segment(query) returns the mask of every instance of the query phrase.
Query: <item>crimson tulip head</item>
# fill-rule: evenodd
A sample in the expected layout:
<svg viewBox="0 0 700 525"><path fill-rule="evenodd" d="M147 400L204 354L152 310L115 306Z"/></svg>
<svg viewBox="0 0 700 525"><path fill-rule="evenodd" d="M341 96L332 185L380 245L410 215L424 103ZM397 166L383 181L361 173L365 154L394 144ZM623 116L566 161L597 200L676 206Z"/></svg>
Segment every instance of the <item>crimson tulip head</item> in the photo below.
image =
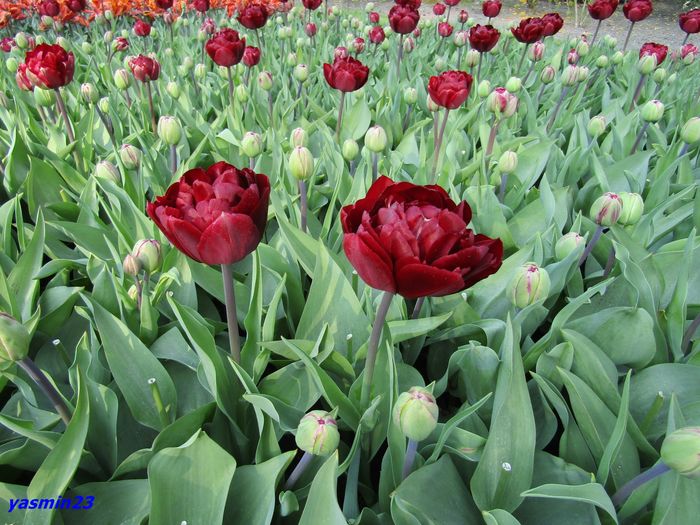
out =
<svg viewBox="0 0 700 525"><path fill-rule="evenodd" d="M128 49L129 47L129 43L127 39L123 37L116 37L113 43L113 49L115 52L124 51Z"/></svg>
<svg viewBox="0 0 700 525"><path fill-rule="evenodd" d="M82 11L86 8L86 0L67 0L66 5L69 10L74 13L78 13Z"/></svg>
<svg viewBox="0 0 700 525"><path fill-rule="evenodd" d="M341 221L344 234L343 245L346 255L359 275L370 287L412 298L447 295L458 292L495 272L501 265L503 249L500 240L474 234L467 226L471 219L471 210L466 202L456 205L440 185L420 186L407 182L395 183L383 175L372 185L365 198L341 209Z"/></svg>
<svg viewBox="0 0 700 525"><path fill-rule="evenodd" d="M312 10L316 10L317 9L321 6L322 2L322 0L302 0L302 3L306 9Z"/></svg>
<svg viewBox="0 0 700 525"><path fill-rule="evenodd" d="M460 0L444 0L444 2L447 6L454 7L459 4Z"/></svg>
<svg viewBox="0 0 700 525"><path fill-rule="evenodd" d="M438 2L438 3L434 4L433 9L433 13L437 16L442 16L445 12L447 7L443 4Z"/></svg>
<svg viewBox="0 0 700 525"><path fill-rule="evenodd" d="M472 76L462 71L446 71L437 76L432 76L429 81L428 90L431 99L438 105L447 109L456 109L462 105L468 98L473 80Z"/></svg>
<svg viewBox="0 0 700 525"><path fill-rule="evenodd" d="M129 61L129 65L135 78L142 82L148 82L157 80L160 73L160 65L157 60L151 57L143 55L139 55L134 57Z"/></svg>
<svg viewBox="0 0 700 525"><path fill-rule="evenodd" d="M14 47L16 47L16 43L14 39L10 37L3 37L0 41L0 48L3 52L7 53L11 52Z"/></svg>
<svg viewBox="0 0 700 525"><path fill-rule="evenodd" d="M197 261L209 264L230 264L241 260L255 250L261 239L266 224L270 190L268 176L254 173L251 169L239 169L225 162L219 162L206 169L198 168L188 171L161 196L147 204L147 213L171 243L186 255Z"/></svg>
<svg viewBox="0 0 700 525"><path fill-rule="evenodd" d="M336 58L332 64L324 63L324 75L327 82L332 88L337 89L343 92L351 92L360 89L367 81L369 74L369 68L354 58L348 56L343 58Z"/></svg>
<svg viewBox="0 0 700 525"><path fill-rule="evenodd" d="M596 20L604 20L610 17L614 13L618 6L620 0L595 0L587 5L591 17Z"/></svg>
<svg viewBox="0 0 700 525"><path fill-rule="evenodd" d="M151 29L151 25L144 21L140 19L136 21L133 27L133 30L136 35L140 37L146 37L150 35Z"/></svg>
<svg viewBox="0 0 700 525"><path fill-rule="evenodd" d="M317 31L317 27L315 23L306 23L305 30L305 32L310 38L316 35Z"/></svg>
<svg viewBox="0 0 700 525"><path fill-rule="evenodd" d="M564 25L564 21L561 16L557 13L549 13L544 15L541 19L544 25L543 30L543 37L552 36L558 33Z"/></svg>
<svg viewBox="0 0 700 525"><path fill-rule="evenodd" d="M164 10L172 8L173 4L173 0L155 0L157 7Z"/></svg>
<svg viewBox="0 0 700 525"><path fill-rule="evenodd" d="M698 49L694 44L687 43L681 47L680 56L684 61L687 57L692 55L691 60L693 60L698 53Z"/></svg>
<svg viewBox="0 0 700 525"><path fill-rule="evenodd" d="M409 6L399 5L394 5L389 12L389 22L392 29L395 33L402 34L409 34L416 28L420 19L420 15L417 9Z"/></svg>
<svg viewBox="0 0 700 525"><path fill-rule="evenodd" d="M668 47L666 45L649 42L643 45L640 49L639 56L640 59L646 56L654 56L656 59L656 66L660 65L665 59L667 55L668 51Z"/></svg>
<svg viewBox="0 0 700 525"><path fill-rule="evenodd" d="M468 20L469 19L469 15L467 10L462 9L459 14L459 18L458 19L461 24L465 24Z"/></svg>
<svg viewBox="0 0 700 525"><path fill-rule="evenodd" d="M254 30L262 28L266 23L270 13L265 5L261 4L251 4L239 10L237 19L242 25L248 29Z"/></svg>
<svg viewBox="0 0 700 525"><path fill-rule="evenodd" d="M379 13L373 11L369 13L369 19L370 23L374 24L378 24L380 20L380 16Z"/></svg>
<svg viewBox="0 0 700 525"><path fill-rule="evenodd" d="M485 17L492 18L498 16L502 8L502 4L500 0L485 0L482 4L482 12Z"/></svg>
<svg viewBox="0 0 700 525"><path fill-rule="evenodd" d="M369 32L369 36L370 42L377 45L382 43L385 39L385 32L381 26L377 26L372 28Z"/></svg>
<svg viewBox="0 0 700 525"><path fill-rule="evenodd" d="M700 9L694 9L679 15L679 25L682 30L683 31L689 34L694 34L700 32Z"/></svg>
<svg viewBox="0 0 700 525"><path fill-rule="evenodd" d="M210 1L208 0L193 0L192 3L192 7L197 11L201 13L205 13L209 8L210 6Z"/></svg>
<svg viewBox="0 0 700 525"><path fill-rule="evenodd" d="M34 86L27 75L27 65L24 63L18 65L15 78L16 78L16 82L19 88L24 91L33 91Z"/></svg>
<svg viewBox="0 0 700 525"><path fill-rule="evenodd" d="M252 46L247 46L245 49L242 60L245 65L250 68L254 67L259 63L261 56L261 52L259 48Z"/></svg>
<svg viewBox="0 0 700 525"><path fill-rule="evenodd" d="M33 85L46 89L55 89L67 85L73 79L75 62L73 53L67 51L59 45L40 44L32 50L27 52L25 57L26 71L26 75Z"/></svg>
<svg viewBox="0 0 700 525"><path fill-rule="evenodd" d="M38 5L38 11L41 16L56 17L60 12L60 6L56 0L42 0Z"/></svg>
<svg viewBox="0 0 700 525"><path fill-rule="evenodd" d="M536 42L543 36L544 26L542 19L538 18L526 18L521 20L518 26L510 29L514 36L519 42L529 44Z"/></svg>
<svg viewBox="0 0 700 525"><path fill-rule="evenodd" d="M238 32L229 28L224 28L216 33L207 42L205 46L205 50L210 57L217 65L225 67L230 67L239 63L243 57L245 51L246 43L245 38L240 38Z"/></svg>
<svg viewBox="0 0 700 525"><path fill-rule="evenodd" d="M638 22L647 18L652 13L653 9L651 0L628 0L623 7L623 13L626 18L632 22Z"/></svg>
<svg viewBox="0 0 700 525"><path fill-rule="evenodd" d="M453 31L453 26L446 22L442 22L438 24L438 32L441 37L444 38L450 37Z"/></svg>
<svg viewBox="0 0 700 525"><path fill-rule="evenodd" d="M483 25L477 24L471 28L469 32L469 41L472 48L480 52L488 52L494 48L498 41L501 33L491 25Z"/></svg>

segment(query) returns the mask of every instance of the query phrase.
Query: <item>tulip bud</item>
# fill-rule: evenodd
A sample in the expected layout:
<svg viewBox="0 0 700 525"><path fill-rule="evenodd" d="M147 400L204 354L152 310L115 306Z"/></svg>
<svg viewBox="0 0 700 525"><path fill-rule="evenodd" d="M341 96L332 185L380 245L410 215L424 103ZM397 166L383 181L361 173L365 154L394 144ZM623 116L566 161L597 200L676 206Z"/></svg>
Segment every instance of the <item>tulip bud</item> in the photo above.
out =
<svg viewBox="0 0 700 525"><path fill-rule="evenodd" d="M102 97L98 102L98 106L100 110L104 113L108 113L110 108L110 101L108 97Z"/></svg>
<svg viewBox="0 0 700 525"><path fill-rule="evenodd" d="M309 74L308 67L306 64L298 64L294 69L294 78L298 81L302 83L306 82L308 78Z"/></svg>
<svg viewBox="0 0 700 525"><path fill-rule="evenodd" d="M477 95L481 98L485 98L490 95L492 90L491 85L489 81L485 79L480 82L477 87Z"/></svg>
<svg viewBox="0 0 700 525"><path fill-rule="evenodd" d="M380 44L380 48L384 51L388 51L390 47L390 43L388 39L386 39ZM387 34L388 36L388 33Z"/></svg>
<svg viewBox="0 0 700 525"><path fill-rule="evenodd" d="M301 147L307 145L307 134L303 128L295 128L292 132L290 136L290 142L293 147Z"/></svg>
<svg viewBox="0 0 700 525"><path fill-rule="evenodd" d="M37 87L34 90L34 94L35 102L40 106L45 107L49 107L53 105L55 100L55 96L53 91Z"/></svg>
<svg viewBox="0 0 700 525"><path fill-rule="evenodd" d="M172 57L174 54L174 52L172 48L168 47L163 52L166 57Z"/></svg>
<svg viewBox="0 0 700 525"><path fill-rule="evenodd" d="M157 126L157 131L160 138L168 145L175 145L179 143L182 135L182 128L177 118L170 116L161 116Z"/></svg>
<svg viewBox="0 0 700 525"><path fill-rule="evenodd" d="M667 76L667 70L664 68L659 67L655 70L653 74L653 80L658 84L663 83L665 80Z"/></svg>
<svg viewBox="0 0 700 525"><path fill-rule="evenodd" d="M498 163L499 170L503 174L508 174L513 173L517 169L518 163L518 156L516 152L512 151L505 151L500 157Z"/></svg>
<svg viewBox="0 0 700 525"><path fill-rule="evenodd" d="M468 41L468 32L466 31L461 30L456 32L453 38L453 42L456 47L460 48L464 46L465 46Z"/></svg>
<svg viewBox="0 0 700 525"><path fill-rule="evenodd" d="M410 87L403 90L403 99L406 104L412 105L416 103L417 101L418 94L416 89Z"/></svg>
<svg viewBox="0 0 700 525"><path fill-rule="evenodd" d="M120 157L126 169L131 170L138 169L141 161L142 153L139 149L129 144L126 144L121 147L120 152Z"/></svg>
<svg viewBox="0 0 700 525"><path fill-rule="evenodd" d="M172 81L171 81L167 83L166 87L166 91L171 97L175 99L179 98L181 91L179 86L176 82Z"/></svg>
<svg viewBox="0 0 700 525"><path fill-rule="evenodd" d="M185 56L182 61L182 65L189 71L190 70L194 67L194 62L193 58L189 56Z"/></svg>
<svg viewBox="0 0 700 525"><path fill-rule="evenodd" d="M17 71L19 66L18 62L16 58L11 56L7 58L5 63L6 67L7 70L11 73L16 73Z"/></svg>
<svg viewBox="0 0 700 525"><path fill-rule="evenodd" d="M571 37L568 44L568 47L573 48L574 48L577 46L578 42L577 38L575 37Z"/></svg>
<svg viewBox="0 0 700 525"><path fill-rule="evenodd" d="M618 222L622 225L634 225L639 221L643 213L644 207L644 202L641 196L637 193L621 192L619 196L622 203L622 209L619 216Z"/></svg>
<svg viewBox="0 0 700 525"><path fill-rule="evenodd" d="M427 438L434 430L437 426L439 410L433 395L428 389L416 386L410 388L408 392L404 392L399 395L393 409L393 421L400 429L405 436L412 441L419 442Z"/></svg>
<svg viewBox="0 0 700 525"><path fill-rule="evenodd" d="M588 78L589 74L589 68L586 66L578 66L577 69L576 81L580 83L580 82L584 82Z"/></svg>
<svg viewBox="0 0 700 525"><path fill-rule="evenodd" d="M118 169L111 162L107 161L101 161L96 164L94 172L94 176L98 178L102 178L110 180L116 184L119 184L121 178Z"/></svg>
<svg viewBox="0 0 700 525"><path fill-rule="evenodd" d="M251 158L255 158L261 153L262 149L262 139L259 133L251 132L246 132L241 141L241 148L243 152L247 157Z"/></svg>
<svg viewBox="0 0 700 525"><path fill-rule="evenodd" d="M235 89L235 99L240 102L243 103L247 102L249 98L248 88L243 84L239 84Z"/></svg>
<svg viewBox="0 0 700 525"><path fill-rule="evenodd" d="M257 78L258 85L262 90L267 91L271 90L273 81L271 73L267 71L262 71L264 72L260 72Z"/></svg>
<svg viewBox="0 0 700 525"><path fill-rule="evenodd" d="M602 115L598 115L590 118L587 128L588 134L592 137L596 138L603 134L605 130L607 125L605 117Z"/></svg>
<svg viewBox="0 0 700 525"><path fill-rule="evenodd" d="M577 66L569 65L563 72L561 77L561 81L563 86L573 86L577 82L578 76L578 70Z"/></svg>
<svg viewBox="0 0 700 525"><path fill-rule="evenodd" d="M434 62L435 67L438 72L442 72L446 70L448 66L447 62L442 57L438 57Z"/></svg>
<svg viewBox="0 0 700 525"><path fill-rule="evenodd" d="M81 86L81 95L84 101L88 104L95 104L98 100L99 96L95 88L92 84L88 83L83 83Z"/></svg>
<svg viewBox="0 0 700 525"><path fill-rule="evenodd" d="M339 442L339 434L336 421L333 413L329 413L321 410L314 410L303 416L299 423L295 437L295 441L298 448L303 451L314 455L323 456L329 455L337 449Z"/></svg>
<svg viewBox="0 0 700 525"><path fill-rule="evenodd" d="M607 56L603 55L600 55L596 60L596 66L599 68L604 68L608 67L609 63L609 60Z"/></svg>
<svg viewBox="0 0 700 525"><path fill-rule="evenodd" d="M82 51L86 54L91 54L93 50L92 44L86 41L84 42L82 42L81 47Z"/></svg>
<svg viewBox="0 0 700 525"><path fill-rule="evenodd" d="M552 83L556 75L555 69L551 66L547 66L543 68L543 69L540 75L540 79L542 83L547 84Z"/></svg>
<svg viewBox="0 0 700 525"><path fill-rule="evenodd" d="M189 71L184 65L180 64L181 65L176 66L177 75L182 78L186 77L189 73Z"/></svg>
<svg viewBox="0 0 700 525"><path fill-rule="evenodd" d="M70 42L66 39L60 36L56 38L56 43L65 49L70 49L71 47Z"/></svg>
<svg viewBox="0 0 700 525"><path fill-rule="evenodd" d="M20 50L24 50L28 47L29 43L29 41L26 34L22 32L19 32L15 37L15 42Z"/></svg>
<svg viewBox="0 0 700 525"><path fill-rule="evenodd" d="M365 145L371 152L378 153L385 150L387 143L387 136L385 130L380 125L376 125L369 128L365 136Z"/></svg>
<svg viewBox="0 0 700 525"><path fill-rule="evenodd" d="M126 70L127 69L117 69L114 74L114 82L117 89L122 90L127 90L131 83L131 77Z"/></svg>
<svg viewBox="0 0 700 525"><path fill-rule="evenodd" d="M129 254L124 258L123 265L123 271L125 275L136 276L141 272L142 266L141 262L134 255Z"/></svg>
<svg viewBox="0 0 700 525"><path fill-rule="evenodd" d="M643 75L647 75L653 72L657 65L657 57L653 54L648 54L641 57L638 62L637 67L638 71Z"/></svg>
<svg viewBox="0 0 700 525"><path fill-rule="evenodd" d="M114 33L112 31L108 31L104 34L103 39L104 43L109 44L113 41L114 37Z"/></svg>
<svg viewBox="0 0 700 525"><path fill-rule="evenodd" d="M684 476L691 478L696 478L700 477L700 427L687 427L676 430L667 436L664 440L661 449L661 459L667 466Z"/></svg>
<svg viewBox="0 0 700 525"><path fill-rule="evenodd" d="M133 248L131 255L136 258L146 273L151 274L160 268L162 261L161 246L158 240L152 239L144 239L137 241Z"/></svg>
<svg viewBox="0 0 700 525"><path fill-rule="evenodd" d="M617 45L617 39L609 35L605 35L604 39L604 43L609 47L614 49Z"/></svg>
<svg viewBox="0 0 700 525"><path fill-rule="evenodd" d="M496 114L496 116L501 116L504 118L508 118L514 114L517 109L518 100L516 96L512 94L505 88L499 87L492 92L487 99L486 103L488 110Z"/></svg>
<svg viewBox="0 0 700 525"><path fill-rule="evenodd" d="M653 123L657 122L663 118L664 110L664 104L658 100L650 100L643 105L641 109L641 116L644 121Z"/></svg>
<svg viewBox="0 0 700 525"><path fill-rule="evenodd" d="M505 85L506 90L511 93L517 93L521 89L522 85L522 80L518 77L510 77L507 81Z"/></svg>
<svg viewBox="0 0 700 525"><path fill-rule="evenodd" d="M607 192L596 200L593 204L590 210L590 214L591 218L597 225L609 227L618 222L619 217L622 210L622 202L618 195L611 192Z"/></svg>
<svg viewBox="0 0 700 525"><path fill-rule="evenodd" d="M584 237L575 232L569 232L558 239L555 245L555 258L559 261L563 260L575 251L582 250L585 244Z"/></svg>
<svg viewBox="0 0 700 525"><path fill-rule="evenodd" d="M545 48L544 44L540 41L538 41L531 45L528 50L529 59L535 62L540 61L543 57L544 52Z"/></svg>
<svg viewBox="0 0 700 525"><path fill-rule="evenodd" d="M690 144L700 141L700 117L691 117L683 126L681 130L681 138L685 143Z"/></svg>
<svg viewBox="0 0 700 525"><path fill-rule="evenodd" d="M474 49L470 49L466 54L465 59L465 65L469 67L473 67L477 65L479 61L480 53Z"/></svg>
<svg viewBox="0 0 700 525"><path fill-rule="evenodd" d="M582 40L577 44L576 49L577 52L580 57L584 57L589 53L590 47L589 45L586 41Z"/></svg>
<svg viewBox="0 0 700 525"><path fill-rule="evenodd" d="M359 147L356 141L348 139L344 141L342 148L342 152L343 158L347 161L351 161L355 159L359 153Z"/></svg>
<svg viewBox="0 0 700 525"><path fill-rule="evenodd" d="M309 149L303 146L294 148L291 153L289 159L289 168L293 177L298 180L306 180L312 175L314 167L314 158Z"/></svg>
<svg viewBox="0 0 700 525"><path fill-rule="evenodd" d="M430 96L428 96L426 104L429 111L433 113L440 111L440 106L436 103L434 102Z"/></svg>
<svg viewBox="0 0 700 525"><path fill-rule="evenodd" d="M410 53L414 50L415 46L415 43L413 39L414 38L408 37L404 40L403 44L403 48L405 53Z"/></svg>
<svg viewBox="0 0 700 525"><path fill-rule="evenodd" d="M4 368L12 363L23 359L27 357L31 340L31 335L26 327L7 313L0 312L0 368Z"/></svg>
<svg viewBox="0 0 700 525"><path fill-rule="evenodd" d="M686 55L682 57L682 62L683 60L684 65L692 65L695 60L695 53L687 53Z"/></svg>
<svg viewBox="0 0 700 525"><path fill-rule="evenodd" d="M624 55L621 51L617 51L612 55L611 60L614 65L618 65L622 63L624 59Z"/></svg>
<svg viewBox="0 0 700 525"><path fill-rule="evenodd" d="M194 66L194 73L195 79L199 80L203 80L205 78L206 74L206 67L203 63L199 63Z"/></svg>
<svg viewBox="0 0 700 525"><path fill-rule="evenodd" d="M535 263L530 262L523 265L517 270L515 275L509 285L508 296L514 306L521 309L533 304L538 301L547 298L550 288L550 279L547 271L543 268L538 267Z"/></svg>
<svg viewBox="0 0 700 525"><path fill-rule="evenodd" d="M677 74L676 73L672 73L667 79L667 84L672 85L674 84L677 78Z"/></svg>

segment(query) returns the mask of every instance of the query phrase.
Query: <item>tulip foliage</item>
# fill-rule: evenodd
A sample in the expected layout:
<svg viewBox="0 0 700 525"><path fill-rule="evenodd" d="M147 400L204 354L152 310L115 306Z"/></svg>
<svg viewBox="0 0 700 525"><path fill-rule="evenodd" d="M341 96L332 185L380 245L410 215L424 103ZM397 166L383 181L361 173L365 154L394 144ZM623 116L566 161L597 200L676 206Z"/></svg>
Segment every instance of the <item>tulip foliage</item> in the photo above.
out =
<svg viewBox="0 0 700 525"><path fill-rule="evenodd" d="M568 41L559 32L569 21L556 12L506 25L499 0L473 6L454 0L423 5L417 0L342 8L331 1L121 0L0 2L0 456L0 505L8 523L291 524L637 524L691 525L700 514L700 335L700 191L700 66L696 63L700 10L678 16L679 49L648 28L655 15L651 0L597 0L586 3L594 34ZM620 42L608 35L611 18L624 25ZM61 496L68 506L29 503ZM633 49L632 31L647 43Z"/></svg>

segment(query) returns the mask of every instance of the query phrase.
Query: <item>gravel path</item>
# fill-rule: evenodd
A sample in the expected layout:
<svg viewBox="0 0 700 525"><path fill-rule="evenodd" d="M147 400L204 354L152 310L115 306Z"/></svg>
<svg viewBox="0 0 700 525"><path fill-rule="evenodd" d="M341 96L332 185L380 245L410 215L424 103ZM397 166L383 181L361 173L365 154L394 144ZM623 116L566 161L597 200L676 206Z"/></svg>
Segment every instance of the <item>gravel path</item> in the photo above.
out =
<svg viewBox="0 0 700 525"><path fill-rule="evenodd" d="M683 11L681 2L668 1L654 1L654 11L649 18L636 24L632 33L628 49L639 49L644 42L653 41L668 45L671 51L679 48L685 36L678 26L678 14ZM553 5L546 1L540 0L534 9L529 9L525 4L511 0L505 0L501 13L493 25L500 29L504 29L522 18L530 16L540 16L549 12L557 12L565 19L565 24L559 36L571 37L587 33L591 39L597 23L589 15L584 5L579 8L579 28L574 26L574 14L573 3L570 7ZM622 14L621 4L614 15L603 23L598 38L608 34L618 39L618 46L622 48L630 23ZM456 9L466 9L478 23L485 23L486 19L481 12L481 2L463 0ZM375 3L375 10L383 15L387 13L394 2L381 1ZM432 5L424 4L421 8L421 16L433 17ZM700 46L700 37L692 35L690 42ZM366 2L339 2L339 4L358 6ZM454 20L454 13L450 19Z"/></svg>

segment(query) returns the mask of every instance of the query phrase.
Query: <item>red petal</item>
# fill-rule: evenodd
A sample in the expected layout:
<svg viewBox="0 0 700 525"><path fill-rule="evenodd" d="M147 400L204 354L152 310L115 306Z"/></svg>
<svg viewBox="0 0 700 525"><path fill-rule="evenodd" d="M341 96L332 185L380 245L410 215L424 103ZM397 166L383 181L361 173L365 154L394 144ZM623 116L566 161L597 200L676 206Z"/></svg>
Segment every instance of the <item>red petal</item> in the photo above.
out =
<svg viewBox="0 0 700 525"><path fill-rule="evenodd" d="M461 274L453 271L444 270L423 264L410 264L399 268L397 273L398 293L406 298L415 298L427 296L442 296L458 292L466 287Z"/></svg>
<svg viewBox="0 0 700 525"><path fill-rule="evenodd" d="M378 254L371 250L358 234L345 234L343 241L343 247L347 257L358 274L366 284L376 289L392 292L396 292L396 287L391 267L386 264Z"/></svg>
<svg viewBox="0 0 700 525"><path fill-rule="evenodd" d="M201 255L201 261L210 264L231 264L239 261L255 250L261 238L261 234L251 219L248 215L229 213L222 213L202 234L198 246L198 250Z"/></svg>

